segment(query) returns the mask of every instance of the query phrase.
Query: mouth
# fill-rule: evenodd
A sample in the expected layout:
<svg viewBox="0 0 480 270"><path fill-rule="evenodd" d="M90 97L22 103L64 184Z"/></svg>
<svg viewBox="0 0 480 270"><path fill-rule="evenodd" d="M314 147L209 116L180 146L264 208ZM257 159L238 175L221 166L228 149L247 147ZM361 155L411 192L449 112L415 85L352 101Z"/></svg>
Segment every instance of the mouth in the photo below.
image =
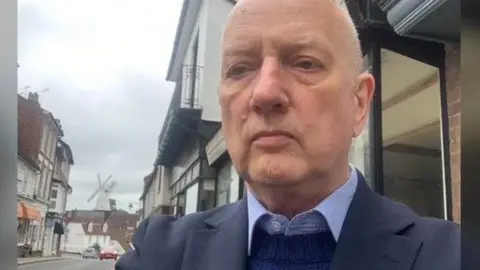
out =
<svg viewBox="0 0 480 270"><path fill-rule="evenodd" d="M254 135L252 139L252 144L258 147L263 148L276 148L284 146L287 144L294 138L293 135L287 132L281 131L263 131L265 132L260 132Z"/></svg>

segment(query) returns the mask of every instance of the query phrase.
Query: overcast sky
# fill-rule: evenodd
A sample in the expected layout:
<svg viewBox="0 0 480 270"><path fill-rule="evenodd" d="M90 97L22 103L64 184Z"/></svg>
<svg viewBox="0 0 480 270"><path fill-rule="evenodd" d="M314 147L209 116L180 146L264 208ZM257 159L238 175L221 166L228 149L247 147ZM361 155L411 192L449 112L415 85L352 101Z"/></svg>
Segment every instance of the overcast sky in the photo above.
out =
<svg viewBox="0 0 480 270"><path fill-rule="evenodd" d="M130 202L137 202L142 191L143 177L151 171L156 154L158 136L167 110L174 85L164 81L166 75L182 1L147 0L19 0L18 50L19 64L19 93L27 86L36 91L48 88L48 92L41 94L41 105L61 120L65 135L64 140L71 145L75 161L70 180L74 191L68 199L68 208L91 209L95 202L87 203L87 198L98 186L96 178L97 171L104 177L110 174L118 182L113 195L119 207L126 208Z"/></svg>

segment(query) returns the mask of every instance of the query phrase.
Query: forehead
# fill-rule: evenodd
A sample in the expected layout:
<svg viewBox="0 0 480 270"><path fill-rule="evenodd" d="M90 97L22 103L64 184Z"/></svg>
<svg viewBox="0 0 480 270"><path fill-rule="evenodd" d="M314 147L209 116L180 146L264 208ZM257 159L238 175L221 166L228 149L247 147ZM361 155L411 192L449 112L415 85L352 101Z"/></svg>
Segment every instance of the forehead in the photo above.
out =
<svg viewBox="0 0 480 270"><path fill-rule="evenodd" d="M243 44L250 45L261 40L270 40L278 44L288 42L306 43L310 42L329 41L333 43L336 41L336 34L342 26L341 19L338 9L330 0L245 0L240 2L235 8L231 15L224 32L224 47Z"/></svg>

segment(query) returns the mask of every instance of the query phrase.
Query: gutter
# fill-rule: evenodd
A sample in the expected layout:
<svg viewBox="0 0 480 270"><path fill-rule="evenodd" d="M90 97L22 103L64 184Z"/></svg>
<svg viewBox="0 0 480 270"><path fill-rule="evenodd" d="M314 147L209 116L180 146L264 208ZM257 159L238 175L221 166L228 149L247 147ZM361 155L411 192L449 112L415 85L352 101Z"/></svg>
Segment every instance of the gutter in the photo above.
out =
<svg viewBox="0 0 480 270"><path fill-rule="evenodd" d="M397 0L397 3L388 5L390 4L386 3L382 9L387 10L387 19L394 29L399 35L404 35L408 33L414 26L420 22L439 7L446 3L449 0L403 0L399 1ZM392 4L392 1L388 2Z"/></svg>
<svg viewBox="0 0 480 270"><path fill-rule="evenodd" d="M174 75L172 74L174 65L178 51L180 41L182 34L182 30L184 26L186 14L187 14L188 7L190 4L190 0L184 0L181 11L179 19L177 26L174 43L173 48L170 59L169 66L167 72L166 80L169 81L173 81L176 79L171 77ZM196 1L201 1L199 0L193 0Z"/></svg>

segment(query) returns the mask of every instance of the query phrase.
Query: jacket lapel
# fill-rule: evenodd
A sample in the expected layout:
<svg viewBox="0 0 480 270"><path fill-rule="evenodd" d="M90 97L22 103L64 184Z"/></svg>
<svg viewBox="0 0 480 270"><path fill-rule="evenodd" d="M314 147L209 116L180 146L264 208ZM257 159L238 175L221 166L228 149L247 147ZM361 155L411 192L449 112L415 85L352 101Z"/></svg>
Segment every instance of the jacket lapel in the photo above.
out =
<svg viewBox="0 0 480 270"><path fill-rule="evenodd" d="M186 244L186 248L183 261L182 270L226 270L245 270L247 257L248 221L246 200L243 199L233 204L226 206L220 211L216 213L205 221L207 227L193 230L189 236Z"/></svg>
<svg viewBox="0 0 480 270"><path fill-rule="evenodd" d="M338 242L331 270L349 270L353 269L360 270L407 270L411 269L422 243L420 240L409 237L406 233L415 225L414 220L414 215L410 209L394 203L374 193L366 184L360 172L357 172L359 176L358 186L345 220Z"/></svg>

